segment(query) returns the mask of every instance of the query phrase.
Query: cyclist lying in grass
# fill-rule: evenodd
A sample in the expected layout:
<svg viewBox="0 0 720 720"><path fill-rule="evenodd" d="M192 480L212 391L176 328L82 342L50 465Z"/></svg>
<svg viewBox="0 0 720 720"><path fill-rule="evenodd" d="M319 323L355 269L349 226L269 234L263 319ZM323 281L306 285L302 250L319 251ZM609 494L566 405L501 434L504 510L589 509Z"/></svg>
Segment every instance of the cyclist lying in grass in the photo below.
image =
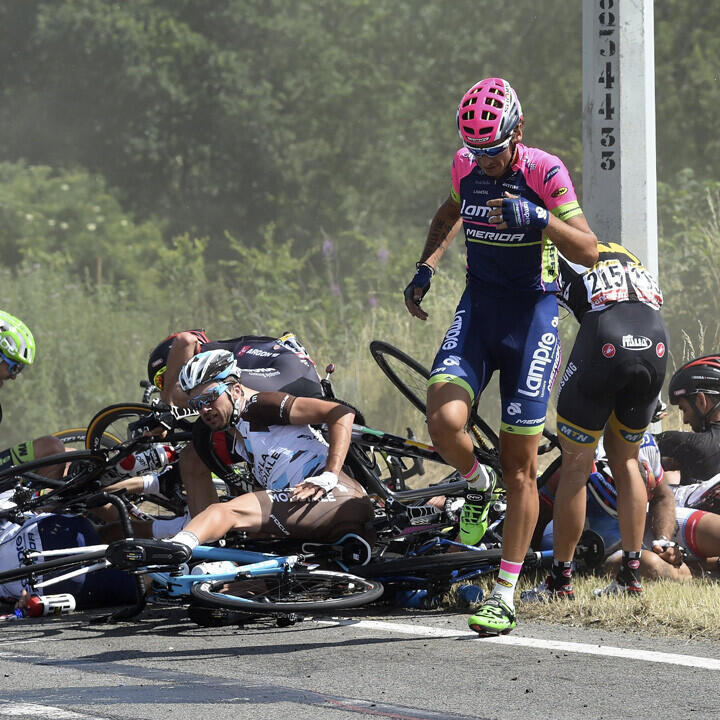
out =
<svg viewBox="0 0 720 720"><path fill-rule="evenodd" d="M648 507L643 545L644 549L654 551L642 553L639 571L643 577L685 580L696 574L716 568L716 557L720 552L720 515L705 511L699 506L683 507L686 493L674 495L673 489L664 482L664 473L660 461L658 448L652 436L647 432L640 445L640 470L645 483L648 496ZM604 463L601 444L595 466L588 480L586 526L602 535L608 555L605 568L610 572L619 568L620 556L615 550L619 547L620 537L616 506L616 490L608 466ZM552 476L540 491L541 507L539 520L533 539L533 547L544 550L552 547L553 526L550 521L558 476ZM550 599L550 595L537 588L522 594L524 600ZM693 559L692 570L683 562L682 549ZM698 498L712 497L712 493L705 490L696 492Z"/></svg>
<svg viewBox="0 0 720 720"><path fill-rule="evenodd" d="M202 422L214 431L223 430L228 444L223 448L236 463L243 460L252 465L256 481L265 488L261 491L246 493L226 503L215 503L193 518L173 539L181 563L197 544L218 540L230 531L243 531L254 537L294 537L307 540L334 541L349 533L356 533L370 543L374 540L372 505L363 488L341 471L349 445L354 414L351 409L338 403L310 398L300 398L281 392L255 392L243 387L234 357L227 350L214 350L198 354L185 364L180 375L180 384L189 397L189 405L198 411ZM132 548L139 565L152 564L153 542ZM329 445L310 425L327 424ZM117 552L123 554L128 545L120 543ZM162 543L162 555L166 555L168 543Z"/></svg>

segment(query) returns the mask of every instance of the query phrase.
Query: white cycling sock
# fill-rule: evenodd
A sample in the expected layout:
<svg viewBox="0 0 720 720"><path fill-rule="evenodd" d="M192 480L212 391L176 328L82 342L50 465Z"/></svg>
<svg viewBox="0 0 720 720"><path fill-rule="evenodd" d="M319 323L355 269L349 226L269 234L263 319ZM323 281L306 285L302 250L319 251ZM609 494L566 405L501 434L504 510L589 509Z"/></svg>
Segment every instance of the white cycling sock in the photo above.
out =
<svg viewBox="0 0 720 720"><path fill-rule="evenodd" d="M186 546L192 550L199 545L199 540L195 534L189 531L183 530L170 539L172 542L176 542L182 544Z"/></svg>
<svg viewBox="0 0 720 720"><path fill-rule="evenodd" d="M169 538L179 533L191 519L187 509L183 516L170 518L158 518L153 521L152 526L152 537L158 539L164 539Z"/></svg>
<svg viewBox="0 0 720 720"><path fill-rule="evenodd" d="M516 563L502 559L501 562L497 580L491 594L493 596L499 596L512 610L514 607L514 592L522 567L522 563Z"/></svg>

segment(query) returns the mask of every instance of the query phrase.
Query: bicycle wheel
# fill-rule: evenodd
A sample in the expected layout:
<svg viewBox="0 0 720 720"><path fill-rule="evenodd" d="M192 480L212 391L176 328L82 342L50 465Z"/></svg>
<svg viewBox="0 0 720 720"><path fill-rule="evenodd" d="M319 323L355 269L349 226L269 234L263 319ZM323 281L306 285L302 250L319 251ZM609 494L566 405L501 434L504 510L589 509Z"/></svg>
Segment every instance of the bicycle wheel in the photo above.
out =
<svg viewBox="0 0 720 720"><path fill-rule="evenodd" d="M28 478L38 484L42 484L45 469L70 463L68 471L61 479L67 483L72 481L78 474L105 464L105 458L90 451L84 450L75 450L51 455L3 469L0 473L0 492L13 487L19 479ZM56 485L49 482L48 485Z"/></svg>
<svg viewBox="0 0 720 720"><path fill-rule="evenodd" d="M95 415L88 425L85 443L86 448L93 450L103 447L112 447L128 440L128 424L149 414L153 409L151 405L143 403L121 403L106 407ZM105 445L106 441L110 445Z"/></svg>
<svg viewBox="0 0 720 720"><path fill-rule="evenodd" d="M417 576L421 575L430 578L449 577L453 571L466 571L487 565L499 566L502 555L502 548L492 548L492 549L451 553L421 555L384 561L375 561L363 567L352 567L351 571L365 578L396 578L404 576Z"/></svg>
<svg viewBox="0 0 720 720"><path fill-rule="evenodd" d="M321 570L293 570L259 578L247 578L233 581L226 592L221 591L226 581L213 582L209 581L197 583L191 587L192 596L206 603L222 607L269 613L304 612L322 612L364 605L378 599L383 594L384 588L379 582L362 578L345 573Z"/></svg>
<svg viewBox="0 0 720 720"><path fill-rule="evenodd" d="M0 572L0 584L31 578L47 580L46 575L52 572L84 567L105 558L105 550L97 550L84 553L31 564L26 566Z"/></svg>
<svg viewBox="0 0 720 720"><path fill-rule="evenodd" d="M64 445L77 449L86 449L85 441L86 442L87 429L83 427L81 428L71 428L65 429L52 433L52 436L60 439ZM110 434L107 436L103 435L100 446L106 448L112 447L117 443Z"/></svg>
<svg viewBox="0 0 720 720"><path fill-rule="evenodd" d="M410 402L417 409L426 416L426 386L431 373L424 366L402 351L383 341L374 340L370 344L370 351L374 359L380 368L392 383ZM470 415L469 429L483 450L499 449L499 443L498 436L473 408Z"/></svg>

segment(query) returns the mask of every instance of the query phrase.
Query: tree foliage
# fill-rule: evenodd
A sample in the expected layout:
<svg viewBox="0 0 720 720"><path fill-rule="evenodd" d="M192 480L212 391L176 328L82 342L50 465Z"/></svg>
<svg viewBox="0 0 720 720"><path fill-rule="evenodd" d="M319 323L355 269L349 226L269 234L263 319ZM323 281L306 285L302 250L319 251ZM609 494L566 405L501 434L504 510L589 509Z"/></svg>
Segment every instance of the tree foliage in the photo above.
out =
<svg viewBox="0 0 720 720"><path fill-rule="evenodd" d="M90 347L82 364L88 394L72 395L80 377L55 378L58 400L74 418L109 396L101 370L112 356L114 374L142 375L145 352L166 334L185 326L204 325L216 336L294 330L332 356L353 358L370 328L391 340L400 338L428 363L437 342L405 317L400 295L422 246L431 215L450 190L450 162L458 144L454 116L460 94L482 76L507 76L520 95L526 119L526 142L562 156L581 188L582 3L484 0L433 1L327 0L124 0L37 0L0 4L0 251L4 260L1 306L22 316L39 336L39 346L67 363L58 316L43 309L51 302L63 303L73 333ZM661 278L674 348L686 331L695 342L719 342L717 180L720 43L714 29L720 24L720 4L669 0L655 4L655 35ZM427 303L438 301L436 334L452 314L453 292L463 280L461 238L442 264ZM114 342L120 337L138 338L120 358ZM100 312L107 314L101 328L94 321Z"/></svg>

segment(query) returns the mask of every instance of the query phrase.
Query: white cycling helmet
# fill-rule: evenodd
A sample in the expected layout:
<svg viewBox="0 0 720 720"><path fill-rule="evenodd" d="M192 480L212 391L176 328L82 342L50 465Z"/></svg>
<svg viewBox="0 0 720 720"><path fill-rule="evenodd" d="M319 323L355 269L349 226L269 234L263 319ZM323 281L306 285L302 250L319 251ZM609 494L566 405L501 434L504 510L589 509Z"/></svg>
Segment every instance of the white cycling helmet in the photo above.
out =
<svg viewBox="0 0 720 720"><path fill-rule="evenodd" d="M241 374L232 352L218 349L199 353L193 357L182 367L179 378L180 386L184 392L189 393L196 387L208 382L225 380L232 376L239 380Z"/></svg>

